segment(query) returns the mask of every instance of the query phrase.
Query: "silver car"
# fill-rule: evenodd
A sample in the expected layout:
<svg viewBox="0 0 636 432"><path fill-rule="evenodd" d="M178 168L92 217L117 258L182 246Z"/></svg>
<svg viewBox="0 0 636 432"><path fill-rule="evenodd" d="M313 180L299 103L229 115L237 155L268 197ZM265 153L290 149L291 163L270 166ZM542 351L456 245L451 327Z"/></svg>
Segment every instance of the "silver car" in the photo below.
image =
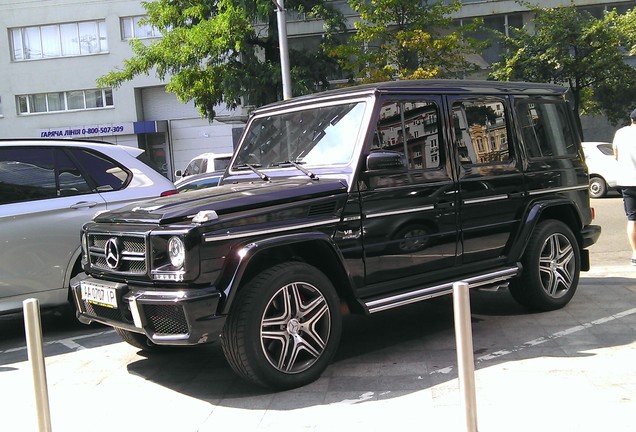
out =
<svg viewBox="0 0 636 432"><path fill-rule="evenodd" d="M23 301L28 298L38 298L41 307L64 306L69 302L70 279L82 271L80 264L80 227L98 212L147 198L163 196L177 193L173 183L142 161L143 150L131 147L86 141L54 140L0 140L0 315L21 310Z"/></svg>

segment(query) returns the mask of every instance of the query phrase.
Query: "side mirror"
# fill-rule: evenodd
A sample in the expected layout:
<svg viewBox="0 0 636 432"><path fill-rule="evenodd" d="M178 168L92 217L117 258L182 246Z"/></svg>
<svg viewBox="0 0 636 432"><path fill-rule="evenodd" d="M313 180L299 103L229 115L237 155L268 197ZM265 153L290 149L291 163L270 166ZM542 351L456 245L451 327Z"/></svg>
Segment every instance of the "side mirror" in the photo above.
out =
<svg viewBox="0 0 636 432"><path fill-rule="evenodd" d="M174 174L175 174L175 177L181 177L182 175L182 171L180 170L176 170Z"/></svg>
<svg viewBox="0 0 636 432"><path fill-rule="evenodd" d="M380 151L374 151L369 154L366 159L366 175L376 175L395 174L405 172L407 171L406 159L403 153L394 151L384 150Z"/></svg>

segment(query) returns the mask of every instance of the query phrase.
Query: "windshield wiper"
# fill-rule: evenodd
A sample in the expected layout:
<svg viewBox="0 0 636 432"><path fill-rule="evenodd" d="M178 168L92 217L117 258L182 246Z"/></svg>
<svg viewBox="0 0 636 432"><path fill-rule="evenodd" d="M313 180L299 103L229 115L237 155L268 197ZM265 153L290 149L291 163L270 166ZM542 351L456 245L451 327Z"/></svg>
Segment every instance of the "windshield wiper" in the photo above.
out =
<svg viewBox="0 0 636 432"><path fill-rule="evenodd" d="M276 163L272 163L271 166L275 166L276 167L284 165L292 165L313 180L319 180L318 176L305 168L300 164L304 162L299 162L288 160L285 161Z"/></svg>
<svg viewBox="0 0 636 432"><path fill-rule="evenodd" d="M256 168L262 166L259 164L251 165L253 164L244 163L242 164L236 165L236 169L242 169L247 168L254 172L255 173L264 181L268 181L271 179L266 174Z"/></svg>

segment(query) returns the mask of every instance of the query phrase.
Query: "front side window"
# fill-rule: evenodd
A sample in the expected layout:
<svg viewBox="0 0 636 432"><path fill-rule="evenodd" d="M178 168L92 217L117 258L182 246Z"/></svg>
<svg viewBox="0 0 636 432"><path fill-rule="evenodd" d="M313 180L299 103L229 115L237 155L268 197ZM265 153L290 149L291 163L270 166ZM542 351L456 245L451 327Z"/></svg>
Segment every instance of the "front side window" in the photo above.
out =
<svg viewBox="0 0 636 432"><path fill-rule="evenodd" d="M505 105L501 99L483 97L485 98L475 98L454 102L452 110L454 130L455 145L459 154L459 159L462 164L474 165L504 162L511 159Z"/></svg>
<svg viewBox="0 0 636 432"><path fill-rule="evenodd" d="M440 153L440 142L438 122L438 108L436 102L421 100L423 101L388 101L383 103L377 123L372 146L372 150L377 149L396 151L406 155L408 163L410 169L430 169L439 167L441 158Z"/></svg>
<svg viewBox="0 0 636 432"><path fill-rule="evenodd" d="M16 61L42 59L70 56L98 54L108 52L108 42L105 20L90 21L15 28L9 30L12 47L12 60Z"/></svg>
<svg viewBox="0 0 636 432"><path fill-rule="evenodd" d="M1 148L0 153L0 204L4 204L51 198L57 197L53 149L47 148L38 149L30 148Z"/></svg>
<svg viewBox="0 0 636 432"><path fill-rule="evenodd" d="M521 99L516 102L516 108L519 116L522 136L528 156L532 158L539 158L573 156L577 154L575 139L576 135L569 120L568 109L566 101L560 101L537 99Z"/></svg>
<svg viewBox="0 0 636 432"><path fill-rule="evenodd" d="M22 202L88 193L93 191L76 164L71 160L63 149L59 148L37 147L8 147L0 149L0 204L4 204Z"/></svg>
<svg viewBox="0 0 636 432"><path fill-rule="evenodd" d="M259 117L253 120L245 134L245 138L239 151L233 168L242 168L249 164L256 167L275 168L289 162L311 165L322 165L345 164L351 160L358 135L360 131L366 104L362 102L351 102L343 104L310 108Z"/></svg>

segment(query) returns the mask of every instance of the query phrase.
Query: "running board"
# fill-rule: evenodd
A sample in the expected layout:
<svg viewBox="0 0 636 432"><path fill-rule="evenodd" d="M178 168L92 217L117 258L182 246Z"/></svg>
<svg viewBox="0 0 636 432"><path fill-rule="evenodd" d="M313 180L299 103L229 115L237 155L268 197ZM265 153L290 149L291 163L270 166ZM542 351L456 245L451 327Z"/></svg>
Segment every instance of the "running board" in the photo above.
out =
<svg viewBox="0 0 636 432"><path fill-rule="evenodd" d="M521 269L520 264L512 267L500 269L489 273L457 280L458 281L428 287L368 301L364 303L369 313L375 313L424 300L443 295L452 293L454 282L465 282L469 284L469 288L476 288L484 286L488 286L511 279L519 274Z"/></svg>

